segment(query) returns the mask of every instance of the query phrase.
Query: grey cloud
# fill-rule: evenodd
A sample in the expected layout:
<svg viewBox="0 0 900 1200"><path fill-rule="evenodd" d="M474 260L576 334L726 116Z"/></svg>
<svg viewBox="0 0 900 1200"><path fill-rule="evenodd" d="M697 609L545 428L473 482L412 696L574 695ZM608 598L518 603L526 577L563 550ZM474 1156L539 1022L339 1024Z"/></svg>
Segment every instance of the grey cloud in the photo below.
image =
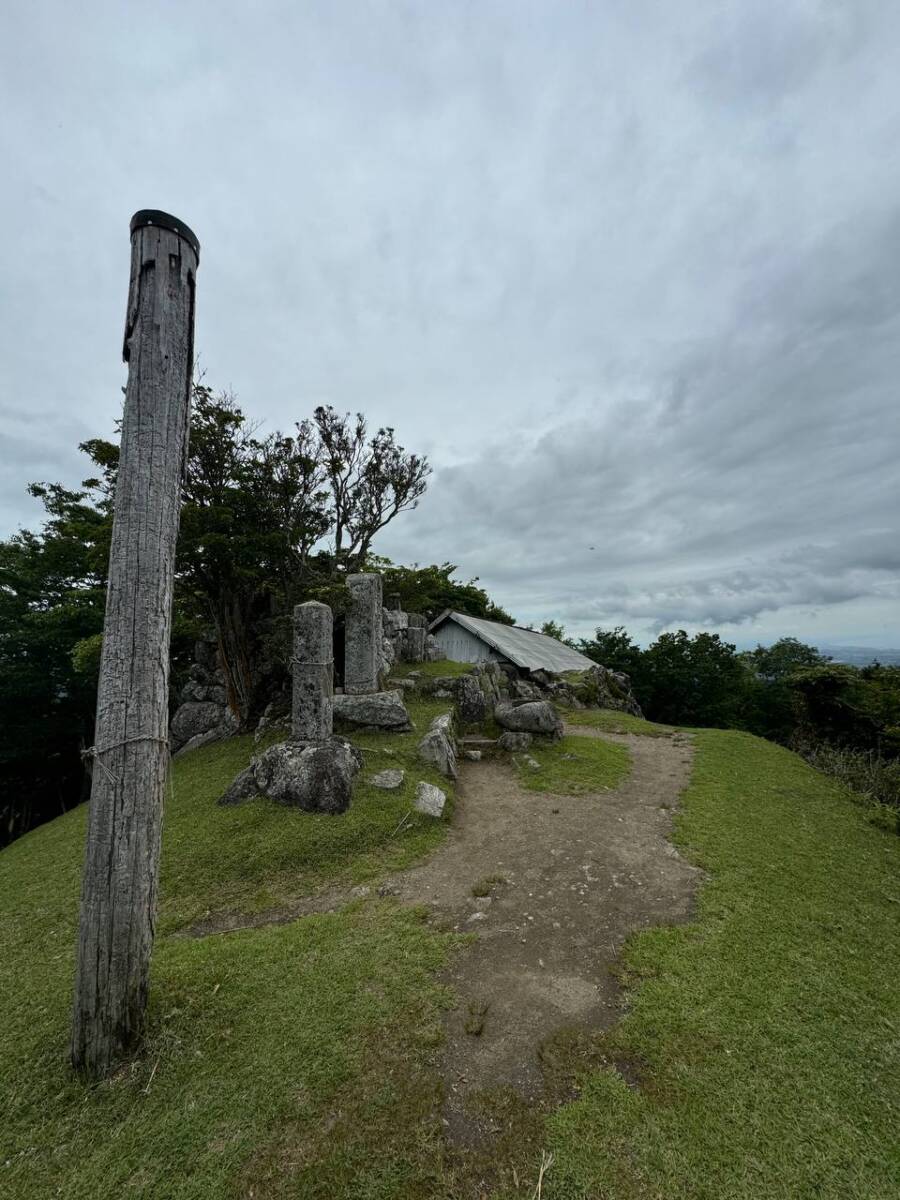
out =
<svg viewBox="0 0 900 1200"><path fill-rule="evenodd" d="M202 243L197 342L211 383L233 387L251 415L283 428L321 402L363 411L433 458L436 476L421 508L390 527L377 549L401 561L455 561L525 621L561 615L577 633L620 620L644 634L672 624L722 624L726 629L900 638L897 610L897 380L900 376L900 8L873 0L847 5L793 0L575 5L495 0L472 6L272 2L261 15L239 6L162 4L135 40L131 2L73 8L60 3L11 7L0 16L0 152L13 183L0 196L7 237L1 245L0 402L12 416L0 490L7 529L36 516L22 490L29 478L81 479L77 441L113 430L124 372L120 360L129 214L140 206L168 207L196 227Z"/></svg>

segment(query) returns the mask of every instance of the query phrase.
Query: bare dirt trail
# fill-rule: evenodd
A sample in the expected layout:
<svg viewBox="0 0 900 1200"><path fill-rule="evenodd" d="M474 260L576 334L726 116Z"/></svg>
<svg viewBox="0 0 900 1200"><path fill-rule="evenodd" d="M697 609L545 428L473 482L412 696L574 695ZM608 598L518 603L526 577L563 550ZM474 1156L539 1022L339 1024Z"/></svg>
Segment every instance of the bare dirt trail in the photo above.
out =
<svg viewBox="0 0 900 1200"><path fill-rule="evenodd" d="M582 727L567 727L566 734L600 738L628 746L632 769L619 788L577 797L540 793L522 787L512 765L497 758L462 764L453 822L447 838L424 863L388 878L377 891L409 904L425 904L440 926L478 935L473 944L459 953L444 978L460 999L447 1017L444 1064L446 1136L455 1144L477 1144L492 1132L470 1105L475 1093L507 1085L529 1101L542 1095L541 1044L561 1029L601 1030L612 1026L621 1015L621 991L615 970L625 938L643 928L687 921L701 872L681 858L669 839L674 809L689 778L692 750L689 734L661 737L609 734ZM294 920L307 915L338 910L351 899L371 896L373 888L331 889L258 914L216 913L186 928L180 936L204 936Z"/></svg>
<svg viewBox="0 0 900 1200"><path fill-rule="evenodd" d="M436 919L460 931L478 933L478 941L457 956L446 978L461 999L458 1007L448 1015L445 1060L446 1116L451 1141L478 1137L477 1122L466 1109L468 1098L482 1089L508 1085L530 1100L543 1090L538 1049L548 1036L565 1027L600 1029L613 1025L620 1013L620 990L613 968L625 939L637 929L688 920L699 871L683 860L669 841L673 811L690 772L690 740L606 734L573 726L567 733L601 737L627 745L632 757L632 771L618 789L592 795L562 796L535 792L521 787L512 767L496 760L463 764L452 830L446 842L423 864L393 878L386 889L404 902L429 904ZM487 898L472 896L490 877L501 877Z"/></svg>

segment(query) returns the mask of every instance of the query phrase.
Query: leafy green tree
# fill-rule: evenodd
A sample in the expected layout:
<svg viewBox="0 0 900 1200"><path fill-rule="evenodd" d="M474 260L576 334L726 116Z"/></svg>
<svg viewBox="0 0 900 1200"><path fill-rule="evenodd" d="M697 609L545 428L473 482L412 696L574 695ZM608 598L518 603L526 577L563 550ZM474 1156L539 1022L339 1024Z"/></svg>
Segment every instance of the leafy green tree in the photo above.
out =
<svg viewBox="0 0 900 1200"><path fill-rule="evenodd" d="M433 619L446 609L510 625L514 624L513 617L490 599L487 592L479 586L477 577L465 583L451 578L457 569L454 564L448 563L408 567L395 565L385 558L370 555L367 561L368 566L382 573L385 600L394 595L398 596L402 608L406 611L424 614Z"/></svg>
<svg viewBox="0 0 900 1200"><path fill-rule="evenodd" d="M567 645L574 645L571 639L567 638L565 628L559 623L551 619L543 623L541 627L540 632L545 635L553 638Z"/></svg>
<svg viewBox="0 0 900 1200"><path fill-rule="evenodd" d="M767 648L761 645L741 655L751 675L745 716L748 728L761 736L787 743L793 737L797 710L796 697L790 685L790 679L797 671L826 664L830 660L819 653L817 649L792 637L784 637Z"/></svg>
<svg viewBox="0 0 900 1200"><path fill-rule="evenodd" d="M31 485L30 492L44 502L47 518L42 532L22 531L0 545L0 799L0 845L41 821L58 814L80 799L84 773L79 752L90 743L93 727L95 680L75 670L71 652L76 644L97 635L102 628L110 528L110 501L101 482L89 479L78 492L55 485Z"/></svg>
<svg viewBox="0 0 900 1200"><path fill-rule="evenodd" d="M375 536L397 516L419 503L430 470L427 460L398 446L392 429L379 429L370 436L363 416L351 420L330 409L317 409L314 418L296 423L292 434L259 435L232 396L215 393L201 382L194 386L189 454L184 482L176 574L173 652L175 662L201 629L215 629L226 676L226 692L233 711L246 726L253 720L274 677L285 673L292 605L307 598L322 598L340 606L346 574L364 564ZM0 750L0 819L6 838L77 800L83 772L78 751L90 741L119 446L101 438L81 444L98 472L76 492L55 484L34 484L30 491L44 503L46 519L39 533L23 531L0 544L0 716L3 722Z"/></svg>
<svg viewBox="0 0 900 1200"><path fill-rule="evenodd" d="M722 640L719 635L702 632L690 637L684 629L671 633L664 633L643 653L645 695L638 695L646 714L655 720L668 723L720 727L743 727L750 680L749 672L737 654L735 645Z"/></svg>
<svg viewBox="0 0 900 1200"><path fill-rule="evenodd" d="M860 669L844 664L830 663L797 670L787 679L796 703L796 741L805 744L827 743L835 746L871 750L890 758L900 755L900 667L876 665Z"/></svg>
<svg viewBox="0 0 900 1200"><path fill-rule="evenodd" d="M593 640L581 639L575 647L587 657L613 671L626 674L630 677L634 691L640 702L644 704L644 652L632 639L623 626L618 626L611 630L597 628Z"/></svg>

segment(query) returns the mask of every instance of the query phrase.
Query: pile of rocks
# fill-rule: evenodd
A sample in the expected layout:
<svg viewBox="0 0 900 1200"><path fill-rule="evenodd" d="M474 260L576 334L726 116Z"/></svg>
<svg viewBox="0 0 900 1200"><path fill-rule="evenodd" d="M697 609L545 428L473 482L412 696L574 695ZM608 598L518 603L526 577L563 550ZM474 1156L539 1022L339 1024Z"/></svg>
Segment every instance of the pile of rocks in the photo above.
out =
<svg viewBox="0 0 900 1200"><path fill-rule="evenodd" d="M540 690L539 694L546 695L569 707L595 707L625 712L639 718L644 716L633 692L629 676L623 673L614 672L601 665L597 664L581 674L577 682L555 676L547 672L537 671L531 673L530 678Z"/></svg>
<svg viewBox="0 0 900 1200"><path fill-rule="evenodd" d="M433 635L427 632L427 618L421 614L406 612L399 607L399 598L393 596L391 605L383 608L382 616L383 628L382 669L388 674L396 662L417 663L427 661L439 661L443 656Z"/></svg>
<svg viewBox="0 0 900 1200"><path fill-rule="evenodd" d="M179 703L170 723L170 744L173 755L187 751L231 735L237 731L238 723L227 704L224 673L218 660L215 638L202 638L195 643L194 662L189 670L189 680L178 695Z"/></svg>
<svg viewBox="0 0 900 1200"><path fill-rule="evenodd" d="M515 666L493 662L474 664L467 674L460 676L419 676L414 672L398 683L415 688L425 694L454 699L462 724L477 725L499 704L549 699L566 708L578 709L588 706L612 709L641 717L642 713L627 675L615 673L600 665L596 665L580 675L577 680L543 671L534 671L525 676Z"/></svg>

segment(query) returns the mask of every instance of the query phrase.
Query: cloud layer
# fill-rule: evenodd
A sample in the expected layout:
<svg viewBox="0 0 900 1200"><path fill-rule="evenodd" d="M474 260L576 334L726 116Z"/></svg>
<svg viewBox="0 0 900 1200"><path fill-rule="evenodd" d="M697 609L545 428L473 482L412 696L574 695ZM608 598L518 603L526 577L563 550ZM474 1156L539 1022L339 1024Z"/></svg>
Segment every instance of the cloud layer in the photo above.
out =
<svg viewBox="0 0 900 1200"><path fill-rule="evenodd" d="M561 619L576 633L621 621L645 637L667 626L718 627L743 640L788 634L900 644L900 569L897 547L900 334L900 10L876 0L847 5L816 0L578 5L492 0L478 6L322 3L272 3L262 15L233 4L158 7L152 27L139 5L23 6L0 17L0 148L15 185L4 189L0 353L4 462L0 490L6 530L39 514L22 490L28 478L79 478L76 441L111 429L119 405L128 216L138 207L165 207L192 223L202 242L197 341L211 382L233 386L252 414L283 426L321 402L362 410L432 456L437 473L422 508L390 529L379 549L402 561L454 560L523 620Z"/></svg>

